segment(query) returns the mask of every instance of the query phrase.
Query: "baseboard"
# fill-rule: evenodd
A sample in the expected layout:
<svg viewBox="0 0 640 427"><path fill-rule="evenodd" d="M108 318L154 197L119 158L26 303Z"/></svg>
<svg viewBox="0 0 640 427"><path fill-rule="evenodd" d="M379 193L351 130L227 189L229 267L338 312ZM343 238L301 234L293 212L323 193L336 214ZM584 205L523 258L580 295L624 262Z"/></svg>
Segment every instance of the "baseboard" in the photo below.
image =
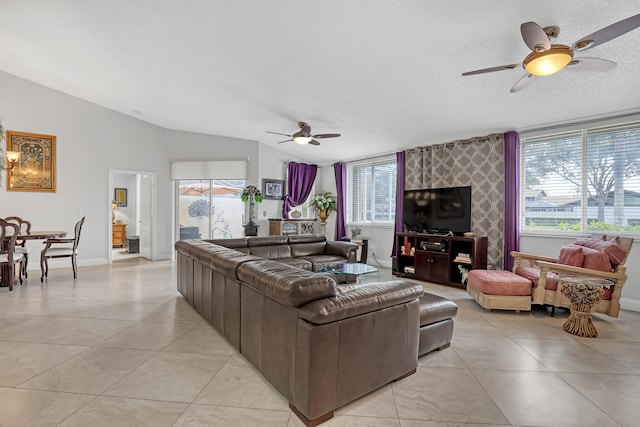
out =
<svg viewBox="0 0 640 427"><path fill-rule="evenodd" d="M625 298L621 298L620 301L620 305L622 309L636 312L640 312L640 300L634 299Z"/></svg>

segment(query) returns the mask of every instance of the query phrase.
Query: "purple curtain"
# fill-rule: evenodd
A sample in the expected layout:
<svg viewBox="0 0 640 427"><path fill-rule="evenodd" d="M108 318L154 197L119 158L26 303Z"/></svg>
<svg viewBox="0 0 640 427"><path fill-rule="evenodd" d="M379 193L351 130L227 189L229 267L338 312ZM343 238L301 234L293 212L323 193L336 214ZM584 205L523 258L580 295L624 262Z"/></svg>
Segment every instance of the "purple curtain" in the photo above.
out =
<svg viewBox="0 0 640 427"><path fill-rule="evenodd" d="M402 219L404 207L404 201L405 179L406 174L405 163L405 151L396 152L397 166L397 180L396 199L395 222L395 230L393 240L392 256L396 256L395 233L402 232L403 230L403 226Z"/></svg>
<svg viewBox="0 0 640 427"><path fill-rule="evenodd" d="M317 165L303 164L302 163L290 162L288 166L287 193L285 197L283 209L283 218L288 219L288 215L291 209L304 203L309 196L314 183L317 172Z"/></svg>
<svg viewBox="0 0 640 427"><path fill-rule="evenodd" d="M510 271L513 269L513 257L510 255L511 251L519 251L519 231L520 175L519 165L520 159L520 142L518 133L513 130L504 134L505 181L504 248L504 269Z"/></svg>
<svg viewBox="0 0 640 427"><path fill-rule="evenodd" d="M336 231L335 240L340 241L346 234L346 229L345 225L346 213L346 165L343 163L337 163L333 164L337 191L337 208Z"/></svg>

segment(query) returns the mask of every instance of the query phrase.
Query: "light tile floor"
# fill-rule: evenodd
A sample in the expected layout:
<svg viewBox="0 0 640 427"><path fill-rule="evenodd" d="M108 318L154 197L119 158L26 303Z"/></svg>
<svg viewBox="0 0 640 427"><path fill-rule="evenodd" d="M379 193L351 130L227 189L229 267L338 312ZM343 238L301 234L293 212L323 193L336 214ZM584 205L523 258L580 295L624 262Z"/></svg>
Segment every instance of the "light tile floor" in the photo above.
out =
<svg viewBox="0 0 640 427"><path fill-rule="evenodd" d="M69 269L51 269L48 284L41 285L35 272L26 284L10 292L0 287L0 426L274 426L291 427L303 425L288 409L288 402L267 383L260 374L190 307L176 291L175 266L173 262L149 262L139 258L103 266L79 268L79 277L74 283ZM595 314L595 324L601 336L594 339L578 338L561 330L568 313L560 309L554 319L538 306L530 313L483 311L461 289L424 283L428 291L457 301L459 308L452 347L421 357L417 374L387 386L337 411L335 417L324 426L400 426L404 427L487 426L638 426L640 418L640 313L623 311L618 320ZM388 269L381 277L391 279Z"/></svg>

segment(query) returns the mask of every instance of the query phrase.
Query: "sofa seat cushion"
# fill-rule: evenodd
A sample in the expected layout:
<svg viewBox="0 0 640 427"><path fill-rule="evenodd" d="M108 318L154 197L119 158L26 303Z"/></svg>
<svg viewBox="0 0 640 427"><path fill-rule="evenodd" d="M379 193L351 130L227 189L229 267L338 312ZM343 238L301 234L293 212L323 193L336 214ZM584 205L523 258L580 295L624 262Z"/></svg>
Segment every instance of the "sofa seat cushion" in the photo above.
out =
<svg viewBox="0 0 640 427"><path fill-rule="evenodd" d="M421 327L455 317L459 308L456 303L448 299L432 294L426 292L419 298L420 310L420 325Z"/></svg>
<svg viewBox="0 0 640 427"><path fill-rule="evenodd" d="M318 299L331 297L336 295L336 284L334 280L326 276L303 270L272 260L259 260L244 263L238 267L238 279L260 293L288 306L298 307L302 305Z"/></svg>
<svg viewBox="0 0 640 427"><path fill-rule="evenodd" d="M516 274L531 281L534 287L538 286L539 275L540 273L540 269L536 267L526 266L519 266L516 270ZM545 289L552 290L556 290L558 282L557 278L557 274L554 272L548 272L545 284Z"/></svg>
<svg viewBox="0 0 640 427"><path fill-rule="evenodd" d="M478 269L469 271L468 281L468 285L472 287L483 294L494 295L526 296L531 295L532 285L532 281L526 278L508 271L502 270L480 270Z"/></svg>
<svg viewBox="0 0 640 427"><path fill-rule="evenodd" d="M289 265L298 268L310 271L312 270L313 264L309 261L305 259L301 258L278 258L273 260L275 261Z"/></svg>
<svg viewBox="0 0 640 427"><path fill-rule="evenodd" d="M335 255L314 255L310 256L305 256L300 258L311 262L313 266L313 270L316 270L317 266L322 264L333 263L338 263L347 262L347 260L343 257Z"/></svg>
<svg viewBox="0 0 640 427"><path fill-rule="evenodd" d="M334 297L320 299L300 307L300 318L314 324L326 324L405 303L418 299L423 293L423 286L404 280L396 280L392 281L376 283L350 288L349 292L341 292Z"/></svg>
<svg viewBox="0 0 640 427"><path fill-rule="evenodd" d="M519 266L516 271L517 275L524 277L532 281L534 287L538 287L539 274L540 270L535 267L523 266ZM547 277L545 287L546 290L555 291L557 290L559 282L557 274L552 271L547 274ZM604 294L602 298L604 300L610 300L611 298L612 290L608 287L604 287Z"/></svg>

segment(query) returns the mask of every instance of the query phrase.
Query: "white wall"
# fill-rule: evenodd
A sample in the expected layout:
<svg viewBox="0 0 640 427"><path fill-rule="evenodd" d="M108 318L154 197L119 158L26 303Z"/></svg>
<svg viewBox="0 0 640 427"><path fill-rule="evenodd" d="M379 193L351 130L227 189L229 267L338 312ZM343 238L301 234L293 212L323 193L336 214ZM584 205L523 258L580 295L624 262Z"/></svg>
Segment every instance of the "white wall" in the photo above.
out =
<svg viewBox="0 0 640 427"><path fill-rule="evenodd" d="M83 230L79 251L79 265L104 264L108 261L112 194L109 187L109 170L152 172L157 174L155 210L154 238L152 249L153 259L170 259L173 254L173 207L174 187L169 175L169 162L176 160L248 160L248 182L260 183L259 156L269 157L272 149L277 159L286 157L279 151L254 141L168 130L5 73L0 72L0 119L7 130L12 130L53 135L57 137L56 157L57 177L56 193L6 192L4 184L0 190L0 217L15 215L31 220L33 229L46 230L67 230L72 232L74 224L83 216L87 217ZM28 243L33 253L38 254L43 244L37 241ZM265 170L269 178L276 178L275 171ZM37 262L30 262L29 269L38 268Z"/></svg>

